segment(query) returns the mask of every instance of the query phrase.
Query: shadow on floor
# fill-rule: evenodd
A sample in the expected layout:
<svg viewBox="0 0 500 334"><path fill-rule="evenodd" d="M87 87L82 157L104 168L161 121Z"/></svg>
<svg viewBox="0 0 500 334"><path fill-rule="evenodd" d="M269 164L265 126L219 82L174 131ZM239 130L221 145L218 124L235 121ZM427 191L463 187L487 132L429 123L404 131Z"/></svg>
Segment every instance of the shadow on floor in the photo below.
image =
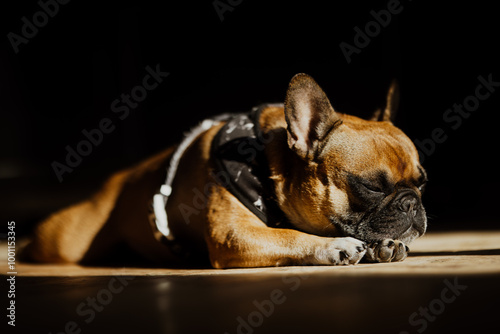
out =
<svg viewBox="0 0 500 334"><path fill-rule="evenodd" d="M476 250L454 251L445 251L423 252L410 252L408 256L410 257L433 256L450 256L457 255L455 256L466 255L500 255L500 249L487 249L485 250Z"/></svg>

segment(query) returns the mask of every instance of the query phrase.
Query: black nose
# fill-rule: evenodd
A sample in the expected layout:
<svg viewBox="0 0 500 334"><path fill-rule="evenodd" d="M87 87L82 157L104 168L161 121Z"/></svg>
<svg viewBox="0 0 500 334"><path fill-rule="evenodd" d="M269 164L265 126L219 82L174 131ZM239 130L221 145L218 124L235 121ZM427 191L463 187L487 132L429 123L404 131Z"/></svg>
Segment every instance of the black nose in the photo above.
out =
<svg viewBox="0 0 500 334"><path fill-rule="evenodd" d="M415 216L420 200L418 196L414 191L410 190L409 191L405 191L399 194L398 196L397 203L399 203L399 210L401 211L409 214Z"/></svg>

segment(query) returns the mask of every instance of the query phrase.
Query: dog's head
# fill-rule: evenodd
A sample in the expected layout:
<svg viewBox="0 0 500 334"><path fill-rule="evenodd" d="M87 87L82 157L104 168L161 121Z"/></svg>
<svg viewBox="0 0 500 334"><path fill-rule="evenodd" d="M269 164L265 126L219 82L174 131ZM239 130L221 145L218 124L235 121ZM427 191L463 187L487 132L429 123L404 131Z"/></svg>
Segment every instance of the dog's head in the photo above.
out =
<svg viewBox="0 0 500 334"><path fill-rule="evenodd" d="M293 225L306 232L327 236L350 236L367 241L395 239L408 243L425 233L427 221L421 198L427 175L419 162L419 156L413 143L403 132L392 124L391 119L397 104L397 86L393 84L389 90L386 108L376 112L371 120L366 120L334 111L326 95L312 78L304 74L298 74L290 82L285 102L285 115L287 126L288 146L293 152L286 177L275 180L279 204Z"/></svg>

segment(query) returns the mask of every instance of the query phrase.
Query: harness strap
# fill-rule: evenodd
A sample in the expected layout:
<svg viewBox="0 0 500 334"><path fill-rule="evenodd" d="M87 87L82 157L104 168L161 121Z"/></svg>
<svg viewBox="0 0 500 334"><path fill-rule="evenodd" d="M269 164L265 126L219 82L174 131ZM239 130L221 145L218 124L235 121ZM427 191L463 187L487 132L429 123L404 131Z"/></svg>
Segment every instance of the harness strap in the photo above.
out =
<svg viewBox="0 0 500 334"><path fill-rule="evenodd" d="M164 237L169 241L173 241L175 239L168 225L168 219L166 211L166 206L168 199L172 192L172 186L174 178L176 174L181 157L198 136L212 127L217 125L221 122L226 121L232 118L233 114L223 114L210 119L204 120L195 127L185 134L183 139L172 156L167 171L166 180L161 186L158 192L153 196L152 207L152 213L150 216L150 221L161 234L160 237Z"/></svg>
<svg viewBox="0 0 500 334"><path fill-rule="evenodd" d="M216 135L212 143L211 152L215 159L216 170L221 172L230 180L221 184L240 200L248 209L269 226L282 227L282 223L286 221L274 198L270 185L269 172L263 149L267 141L273 138L264 136L259 125L260 114L266 107L275 106L282 107L282 104L265 104L254 108L250 113L224 114L203 121L184 135L183 139L172 155L167 170L165 181L153 197L150 215L150 222L155 230L156 239L168 245L177 256L186 257L186 251L172 233L169 227L166 206L168 199L172 192L172 185L182 156L199 135L222 122L227 122Z"/></svg>

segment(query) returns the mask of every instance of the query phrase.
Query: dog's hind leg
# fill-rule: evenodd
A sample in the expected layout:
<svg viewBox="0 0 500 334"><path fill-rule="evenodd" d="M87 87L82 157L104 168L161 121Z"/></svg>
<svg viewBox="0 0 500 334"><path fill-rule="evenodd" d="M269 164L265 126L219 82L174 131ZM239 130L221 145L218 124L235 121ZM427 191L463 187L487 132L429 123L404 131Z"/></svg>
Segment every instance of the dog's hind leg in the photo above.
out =
<svg viewBox="0 0 500 334"><path fill-rule="evenodd" d="M98 257L117 243L122 241L123 235L119 229L125 227L118 224L111 224L116 216L127 217L123 212L134 212L134 205L148 205L145 203L123 202L123 195L131 191L126 191L131 185L153 183L149 179L155 179L157 184L161 183L162 172L172 151L168 149L133 167L113 174L93 196L80 202L56 212L43 221L35 228L34 237L31 243L27 245L22 255L22 259L41 262L77 263L87 259L86 255L90 252L93 258ZM134 221L129 228L134 228ZM130 220L135 217L131 214Z"/></svg>
<svg viewBox="0 0 500 334"><path fill-rule="evenodd" d="M61 210L51 215L43 221L35 228L34 237L31 243L27 245L23 252L22 259L40 262L76 263L82 259L96 236L102 229L106 223L115 205L116 201L120 194L122 188L130 172L127 170L115 174L108 179L99 191L89 198Z"/></svg>

